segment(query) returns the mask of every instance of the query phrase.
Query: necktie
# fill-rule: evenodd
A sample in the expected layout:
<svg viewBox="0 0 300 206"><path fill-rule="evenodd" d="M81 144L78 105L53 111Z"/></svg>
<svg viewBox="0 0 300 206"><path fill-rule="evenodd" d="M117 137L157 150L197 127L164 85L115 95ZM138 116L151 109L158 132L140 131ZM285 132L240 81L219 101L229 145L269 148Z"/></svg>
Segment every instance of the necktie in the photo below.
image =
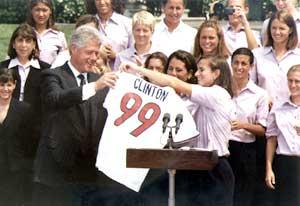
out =
<svg viewBox="0 0 300 206"><path fill-rule="evenodd" d="M80 80L80 86L82 86L86 84L86 82L85 78L83 74L79 74L78 77Z"/></svg>

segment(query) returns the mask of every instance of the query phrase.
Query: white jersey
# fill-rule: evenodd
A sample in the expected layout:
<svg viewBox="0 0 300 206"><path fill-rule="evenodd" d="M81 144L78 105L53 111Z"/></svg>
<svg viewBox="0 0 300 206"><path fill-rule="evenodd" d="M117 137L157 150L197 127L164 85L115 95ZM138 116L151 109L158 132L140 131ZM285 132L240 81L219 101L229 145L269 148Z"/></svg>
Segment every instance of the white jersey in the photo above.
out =
<svg viewBox="0 0 300 206"><path fill-rule="evenodd" d="M179 142L194 137L199 134L192 116L188 111L184 103L171 87L160 87L146 81L139 77L124 72L119 74L119 78L114 89L110 89L103 106L108 110L108 116L99 145L96 167L109 177L135 191L139 191L149 169L133 168L126 168L126 148L163 148L167 143L168 135L170 130L169 127L163 135L162 133L163 117L165 113L170 113L170 121L168 126L175 126L175 119L177 114L183 114L183 121L176 136L173 130L174 141Z"/></svg>

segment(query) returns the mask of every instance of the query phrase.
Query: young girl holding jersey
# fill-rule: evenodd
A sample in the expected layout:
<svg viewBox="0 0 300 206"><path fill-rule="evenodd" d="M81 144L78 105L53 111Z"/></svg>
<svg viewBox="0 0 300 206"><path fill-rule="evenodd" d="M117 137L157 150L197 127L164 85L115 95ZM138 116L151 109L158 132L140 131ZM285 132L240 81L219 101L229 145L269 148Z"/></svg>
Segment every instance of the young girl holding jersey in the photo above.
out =
<svg viewBox="0 0 300 206"><path fill-rule="evenodd" d="M231 74L229 66L224 59L211 57L200 59L198 65L198 69L195 74L199 84L190 84L171 76L166 75L143 68L131 63L126 63L121 65L121 69L133 73L138 73L154 81L161 86L169 86L175 89L176 92L188 96L191 101L195 103L194 114L194 118L196 122L198 131L200 132L195 146L199 148L204 148L210 150L216 150L219 157L219 161L212 171L195 171L187 178L192 178L194 183L185 193L190 195L187 205L212 205L217 206L232 205L234 182L234 176L227 159L229 155L228 144L228 140L231 134L231 122L233 119L235 108L232 98L233 94Z"/></svg>

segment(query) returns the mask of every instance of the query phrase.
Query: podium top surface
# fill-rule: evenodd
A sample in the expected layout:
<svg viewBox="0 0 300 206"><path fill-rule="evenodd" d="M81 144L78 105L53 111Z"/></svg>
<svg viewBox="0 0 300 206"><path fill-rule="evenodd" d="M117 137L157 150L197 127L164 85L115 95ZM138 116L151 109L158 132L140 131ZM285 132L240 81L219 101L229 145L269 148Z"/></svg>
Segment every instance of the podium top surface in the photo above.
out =
<svg viewBox="0 0 300 206"><path fill-rule="evenodd" d="M145 168L166 169L189 170L210 170L214 168L218 161L218 156L216 151L208 151L194 150L166 149L133 149L129 148L127 151L127 168Z"/></svg>

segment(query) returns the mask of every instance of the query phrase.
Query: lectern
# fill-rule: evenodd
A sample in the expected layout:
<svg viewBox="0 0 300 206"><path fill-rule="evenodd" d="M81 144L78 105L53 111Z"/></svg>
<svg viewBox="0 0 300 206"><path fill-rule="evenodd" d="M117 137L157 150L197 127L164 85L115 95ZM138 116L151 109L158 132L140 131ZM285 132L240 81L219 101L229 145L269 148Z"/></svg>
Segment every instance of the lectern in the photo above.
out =
<svg viewBox="0 0 300 206"><path fill-rule="evenodd" d="M187 150L175 149L127 149L127 158L126 163L128 168L144 168L163 169L167 169L173 178L169 178L169 202L169 206L175 205L175 191L175 170L210 170L214 168L218 161L218 156L216 151L207 151L196 149ZM171 205L170 203L171 198Z"/></svg>

